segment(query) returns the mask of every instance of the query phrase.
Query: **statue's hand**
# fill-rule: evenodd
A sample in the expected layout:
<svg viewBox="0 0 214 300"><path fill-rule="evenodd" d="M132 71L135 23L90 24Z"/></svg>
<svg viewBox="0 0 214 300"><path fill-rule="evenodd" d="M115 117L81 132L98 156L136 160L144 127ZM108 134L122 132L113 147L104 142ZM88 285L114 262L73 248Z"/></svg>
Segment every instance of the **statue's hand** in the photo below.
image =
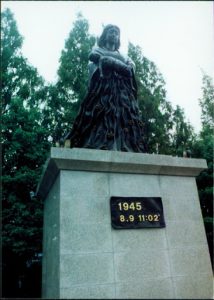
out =
<svg viewBox="0 0 214 300"><path fill-rule="evenodd" d="M100 59L100 63L102 67L102 70L106 71L110 71L111 70L117 72L117 73L127 77L131 77L132 75L131 66L128 65L117 59L110 57L104 56Z"/></svg>
<svg viewBox="0 0 214 300"><path fill-rule="evenodd" d="M100 59L100 54L92 52L91 54L90 52L89 59L89 60L95 63L98 63Z"/></svg>
<svg viewBox="0 0 214 300"><path fill-rule="evenodd" d="M112 68L113 64L115 59L107 56L103 56L100 58L100 62L104 68L108 68L106 67Z"/></svg>

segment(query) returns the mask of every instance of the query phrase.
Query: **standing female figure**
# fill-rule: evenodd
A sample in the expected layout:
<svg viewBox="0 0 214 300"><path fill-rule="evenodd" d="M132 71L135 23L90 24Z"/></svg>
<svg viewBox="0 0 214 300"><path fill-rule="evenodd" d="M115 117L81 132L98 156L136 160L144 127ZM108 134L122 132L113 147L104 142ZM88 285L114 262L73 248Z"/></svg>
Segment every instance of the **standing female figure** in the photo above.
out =
<svg viewBox="0 0 214 300"><path fill-rule="evenodd" d="M98 47L93 49L89 56L89 73L90 77L89 84L89 88L86 96L81 105L80 110L73 125L73 127L66 139L70 139L70 147L88 148L132 152L145 152L145 147L143 139L143 131L137 99L137 88L134 73L134 63L128 58L123 57L118 50L120 45L120 31L118 27L114 25L107 25L104 29L102 34L98 42Z"/></svg>

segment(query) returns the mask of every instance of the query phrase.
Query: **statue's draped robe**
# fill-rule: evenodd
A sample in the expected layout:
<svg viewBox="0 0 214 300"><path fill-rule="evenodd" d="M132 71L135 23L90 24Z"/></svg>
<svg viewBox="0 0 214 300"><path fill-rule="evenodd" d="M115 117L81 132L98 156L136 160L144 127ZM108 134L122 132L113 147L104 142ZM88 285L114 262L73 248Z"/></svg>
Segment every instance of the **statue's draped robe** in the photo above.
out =
<svg viewBox="0 0 214 300"><path fill-rule="evenodd" d="M101 57L111 57L124 63L131 67L131 76L125 76L120 74L113 69L103 70L100 62L90 62L89 67L90 79L88 92L81 105L80 110L76 118L72 129L67 138L69 138L71 143L71 147L87 148L109 150L136 152L145 152L145 148L143 138L143 129L137 99L137 88L134 75L133 64L131 60L123 56L117 51L112 52L101 48L95 48L90 55L97 54Z"/></svg>

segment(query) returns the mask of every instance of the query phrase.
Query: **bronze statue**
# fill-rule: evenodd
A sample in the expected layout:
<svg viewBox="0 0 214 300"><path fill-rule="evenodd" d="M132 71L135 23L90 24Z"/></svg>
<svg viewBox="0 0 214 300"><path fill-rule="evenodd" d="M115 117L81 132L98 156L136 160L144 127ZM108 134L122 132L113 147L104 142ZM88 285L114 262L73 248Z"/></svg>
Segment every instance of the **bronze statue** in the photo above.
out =
<svg viewBox="0 0 214 300"><path fill-rule="evenodd" d="M81 105L80 110L73 125L71 132L67 135L66 139L70 139L70 147L89 148L96 149L132 152L146 152L143 137L143 125L140 117L140 113L137 101L137 87L134 72L134 64L130 58L122 56L118 50L120 46L120 29L114 25L107 25L104 29L102 34L99 39L98 43L98 47L93 49L89 56L89 85L88 92Z"/></svg>

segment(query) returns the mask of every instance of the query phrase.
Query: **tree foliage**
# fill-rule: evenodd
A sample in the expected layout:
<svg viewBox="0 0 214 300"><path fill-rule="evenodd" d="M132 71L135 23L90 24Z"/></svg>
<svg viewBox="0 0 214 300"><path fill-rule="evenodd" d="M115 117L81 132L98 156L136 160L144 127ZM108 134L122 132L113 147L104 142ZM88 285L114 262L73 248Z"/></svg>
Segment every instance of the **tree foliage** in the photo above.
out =
<svg viewBox="0 0 214 300"><path fill-rule="evenodd" d="M207 160L208 170L203 171L198 177L197 180L202 207L202 211L205 217L212 217L213 191L213 141L214 143L213 134L214 124L213 111L214 105L213 107L214 101L214 86L211 78L207 75L203 75L203 83L202 90L203 94L201 99L199 101L201 107L201 111L202 129L198 138L194 145L194 156L203 158Z"/></svg>
<svg viewBox="0 0 214 300"><path fill-rule="evenodd" d="M17 25L12 13L9 9L2 12L2 26L1 30L2 36L1 50L2 56L2 110L4 114L8 110L9 110L11 99L16 96L20 97L25 105L32 107L37 106L42 103L45 95L44 80L38 74L37 69L30 65L21 53L21 49L23 41L23 37L18 33Z"/></svg>
<svg viewBox="0 0 214 300"><path fill-rule="evenodd" d="M207 236L211 257L213 263L213 150L213 146L214 140L213 136L214 122L214 116L213 112L214 106L214 86L211 77L205 74L204 73L202 83L202 97L199 101L201 107L201 111L202 129L197 140L195 142L193 146L193 156L199 158L203 158L207 160L208 169L201 172L197 178L197 184L199 192L200 202L206 230Z"/></svg>
<svg viewBox="0 0 214 300"><path fill-rule="evenodd" d="M28 64L26 59L21 55L21 48L23 39L18 32L16 23L10 10L8 9L2 12L2 44L1 46L3 67L2 90L3 113L2 116L2 180L3 188L2 200L3 245L4 249L9 249L20 256L31 257L37 252L41 250L42 210L42 203L35 198L30 198L30 192L35 190L38 181L41 174L41 169L50 146L47 140L48 132L41 126L42 118L42 112L39 106L42 103L44 94L44 80L38 75L37 70Z"/></svg>
<svg viewBox="0 0 214 300"><path fill-rule="evenodd" d="M142 112L142 120L144 124L144 133L146 142L150 153L152 152L166 154L173 154L182 156L184 150L190 142L193 136L193 129L191 125L186 122L184 112L178 105L174 110L172 104L166 100L166 95L165 82L162 75L154 63L144 56L140 47L129 43L128 54L134 62L136 67L136 76L138 88L138 99L140 108Z"/></svg>
<svg viewBox="0 0 214 300"><path fill-rule="evenodd" d="M89 34L89 24L87 20L80 14L78 14L78 19L74 22L73 27L69 34L69 36L65 43L65 47L62 51L60 59L60 66L58 70L59 82L63 83L63 87L69 95L69 90L73 95L73 100L82 101L85 95L87 89L88 75L88 57L92 47L95 43L95 37Z"/></svg>
<svg viewBox="0 0 214 300"><path fill-rule="evenodd" d="M205 74L203 76L202 83L203 81L202 90L203 95L201 99L199 99L199 103L201 107L201 119L203 128L202 133L205 134L206 134L207 129L208 130L212 131L214 127L214 89L213 82L211 77Z"/></svg>
<svg viewBox="0 0 214 300"><path fill-rule="evenodd" d="M61 51L60 63L58 71L58 79L56 83L50 86L48 91L46 108L44 113L47 117L46 120L50 119L51 121L52 130L53 144L58 141L69 131L76 116L80 105L84 98L88 87L88 59L91 49L95 43L95 37L89 33L89 22L79 13L76 20L73 24L73 26L65 43L64 49Z"/></svg>
<svg viewBox="0 0 214 300"><path fill-rule="evenodd" d="M172 145L172 153L178 156L183 156L185 151L187 150L191 151L192 147L193 144L196 138L193 127L192 126L189 122L186 122L185 117L184 111L181 107L177 105L173 112L173 124Z"/></svg>

